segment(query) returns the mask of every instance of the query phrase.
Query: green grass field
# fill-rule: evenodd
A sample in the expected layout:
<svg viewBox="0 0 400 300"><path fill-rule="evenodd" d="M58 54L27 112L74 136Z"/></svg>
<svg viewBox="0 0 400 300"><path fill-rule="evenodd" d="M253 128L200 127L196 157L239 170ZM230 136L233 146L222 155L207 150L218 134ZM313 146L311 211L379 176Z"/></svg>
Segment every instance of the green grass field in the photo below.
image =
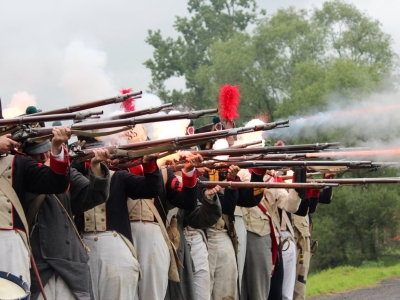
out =
<svg viewBox="0 0 400 300"><path fill-rule="evenodd" d="M307 282L307 296L313 296L334 293L338 293L362 287L374 286L383 280L395 277L400 277L400 259L393 257L383 257L379 262L368 262L359 267L346 266L325 270L309 276Z"/></svg>

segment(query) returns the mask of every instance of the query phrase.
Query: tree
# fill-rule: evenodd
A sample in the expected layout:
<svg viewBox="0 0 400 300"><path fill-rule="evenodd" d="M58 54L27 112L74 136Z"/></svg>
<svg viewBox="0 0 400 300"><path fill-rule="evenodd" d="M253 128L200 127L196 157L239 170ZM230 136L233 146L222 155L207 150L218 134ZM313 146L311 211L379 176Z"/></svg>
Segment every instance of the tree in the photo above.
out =
<svg viewBox="0 0 400 300"><path fill-rule="evenodd" d="M156 93L164 100L199 109L207 107L210 95L205 93L205 87L199 84L196 79L196 72L198 68L212 64L208 53L212 44L219 41L227 41L237 32L244 32L248 26L256 21L256 12L257 6L255 0L189 0L188 5L188 10L191 15L191 18L181 17L176 17L174 27L181 35L176 39L169 38L163 39L160 30L155 31L149 30L146 42L154 47L153 60L148 60L143 64L152 71L152 82L149 86L152 92ZM185 78L187 91L167 91L164 84L168 78L181 76Z"/></svg>

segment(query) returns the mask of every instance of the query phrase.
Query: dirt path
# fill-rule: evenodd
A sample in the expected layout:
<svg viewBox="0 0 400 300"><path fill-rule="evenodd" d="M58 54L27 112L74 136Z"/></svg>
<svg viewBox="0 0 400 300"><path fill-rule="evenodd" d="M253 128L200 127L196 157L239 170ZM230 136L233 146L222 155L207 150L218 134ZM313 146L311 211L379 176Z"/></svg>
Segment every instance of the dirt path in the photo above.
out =
<svg viewBox="0 0 400 300"><path fill-rule="evenodd" d="M331 295L320 297L312 297L306 299L313 300L377 300L400 300L400 278L398 279L391 279L383 281L377 286L369 288L364 288L355 290L345 293L341 294Z"/></svg>

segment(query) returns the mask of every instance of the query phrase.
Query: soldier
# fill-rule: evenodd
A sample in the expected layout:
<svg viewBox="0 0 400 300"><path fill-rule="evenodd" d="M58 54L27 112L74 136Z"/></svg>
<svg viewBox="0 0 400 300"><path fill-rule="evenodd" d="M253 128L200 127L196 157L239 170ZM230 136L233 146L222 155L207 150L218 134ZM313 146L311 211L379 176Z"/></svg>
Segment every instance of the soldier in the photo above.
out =
<svg viewBox="0 0 400 300"><path fill-rule="evenodd" d="M75 169L71 168L69 193L40 195L28 193L26 199L31 202L27 214L28 225L32 228L30 233L32 249L47 299L52 300L63 299L88 299L93 297L92 293L90 271L87 264L89 259L84 244L75 227L73 220L73 215L81 213L107 200L109 192L109 172L107 167L100 163L110 157L107 149L94 149L95 156L91 161L88 179L81 174ZM35 159L38 163L49 164L51 143L48 139L40 143L27 143L23 149L26 154ZM31 275L32 279L31 291L33 300L38 298L43 299L43 295L39 296L40 288L38 280Z"/></svg>
<svg viewBox="0 0 400 300"><path fill-rule="evenodd" d="M177 227L180 237L179 245L177 249L178 257L184 267L178 269L179 273L180 283L169 280L167 294L164 300L184 300L189 299L206 300L210 300L210 276L208 259L207 242L204 231L202 231L216 223L222 214L220 201L218 196L219 186L208 189L198 189L198 196L197 207L193 210L189 210L179 209L177 215ZM203 174L207 168L196 168L197 174ZM171 223L169 230L174 226ZM176 176L180 176L175 172Z"/></svg>
<svg viewBox="0 0 400 300"><path fill-rule="evenodd" d="M185 210L194 210L197 204L197 195L195 165L201 161L203 157L186 152L182 158L186 160L186 163L182 173L182 182L176 177L171 169L163 167L161 170L162 176L157 196L153 199L143 199L131 197L129 204L132 238L137 251L139 260L142 264L142 272L143 278L139 283L135 299L156 299L163 300L166 294L168 285L168 279L175 281L179 281L179 276L177 264L174 253L175 249L173 249L166 231L166 222L168 211L171 206L181 208Z"/></svg>
<svg viewBox="0 0 400 300"><path fill-rule="evenodd" d="M306 299L306 284L311 256L311 231L312 227L311 216L309 213L314 213L318 203L323 203L328 204L331 202L332 194L332 186L321 191L312 189L307 191L307 193L298 210L293 216L293 221L295 237L297 244L297 254L296 277L293 299ZM324 174L324 178L333 178L334 174L329 173Z"/></svg>
<svg viewBox="0 0 400 300"><path fill-rule="evenodd" d="M284 189L260 189L255 191L254 197L261 200L257 207L249 208L242 208L244 221L245 221L247 232L247 247L242 286L243 286L242 298L247 299L267 299L270 291L271 275L273 272L273 266L276 262L277 258L280 234L280 227L279 222L276 217L276 211L277 207L289 212L296 212L301 200L296 190L291 189L288 191ZM265 170L259 169L252 169L251 182L263 182L263 177ZM276 179L271 176L271 181Z"/></svg>
<svg viewBox="0 0 400 300"><path fill-rule="evenodd" d="M0 269L18 276L22 276L27 283L30 284L29 260L30 256L30 248L28 240L28 234L29 230L24 211L29 205L26 196L26 192L30 192L39 194L56 193L62 193L67 190L69 183L69 174L68 157L66 151L63 151L62 144L69 139L70 133L67 128L53 128L54 137L51 142L50 163L49 167L38 163L31 158L17 153L14 149L18 144L11 140L9 135L0 136L0 154L10 154L11 152L16 155L3 156L0 160L0 238L2 242L0 244L0 253L4 254L0 262Z"/></svg>
<svg viewBox="0 0 400 300"><path fill-rule="evenodd" d="M132 241L127 203L128 197L139 198L155 197L160 189L160 173L153 156L144 156L143 163L144 176L133 175L126 171L111 171L110 195L106 202L76 216L76 223L79 231L83 236L83 241L91 250L89 254L89 263L92 280L94 298L99 300L106 299L133 299L139 278L140 268Z"/></svg>

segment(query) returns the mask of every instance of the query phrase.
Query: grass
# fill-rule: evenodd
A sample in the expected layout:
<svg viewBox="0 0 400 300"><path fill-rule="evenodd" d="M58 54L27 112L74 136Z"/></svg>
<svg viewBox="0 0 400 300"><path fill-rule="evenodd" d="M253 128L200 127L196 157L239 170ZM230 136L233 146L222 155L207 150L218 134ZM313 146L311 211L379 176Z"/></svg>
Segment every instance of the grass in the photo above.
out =
<svg viewBox="0 0 400 300"><path fill-rule="evenodd" d="M377 284L383 280L396 277L400 277L400 259L393 257L383 257L379 262L367 262L360 267L344 266L326 270L320 272L309 276L307 282L307 296L314 296L333 293L339 293L358 288L372 286Z"/></svg>

